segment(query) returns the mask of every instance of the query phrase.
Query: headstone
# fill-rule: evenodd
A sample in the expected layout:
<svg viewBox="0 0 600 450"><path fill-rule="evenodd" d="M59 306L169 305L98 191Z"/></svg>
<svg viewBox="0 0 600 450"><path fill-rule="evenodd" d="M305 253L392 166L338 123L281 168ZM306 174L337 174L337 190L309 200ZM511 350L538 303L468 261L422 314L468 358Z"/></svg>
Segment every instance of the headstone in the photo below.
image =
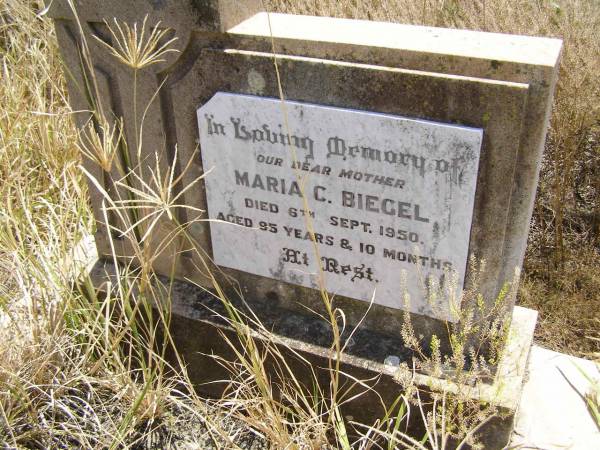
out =
<svg viewBox="0 0 600 450"><path fill-rule="evenodd" d="M189 229L197 247L216 263L217 272L237 281L247 303L289 336L304 341L318 356L319 334L308 332L307 311L323 312L320 288L325 288L344 312L348 327L361 323L361 330L380 340L360 355L385 371L401 344L399 335L405 311L410 311L415 330L425 341L445 334L447 322L461 323L460 290L476 288L490 307L522 265L561 48L561 40L468 31L260 12L260 1L76 1L80 21L76 21L66 0L54 0L51 9L68 77L72 109L85 112L93 107L82 90L91 69L97 77L100 105L112 117L122 117L130 148L136 148L135 114L144 111L141 172L150 168L158 151L161 166L183 180L174 189L188 209L178 211L178 221L193 224ZM133 71L110 56L101 42L113 43L105 19L141 23L148 13L148 25L169 29L178 53L168 53L161 62L135 73L139 89L132 93ZM175 242L154 262L157 272L190 281L211 289L211 281L197 253L186 251L185 243ZM112 255L111 238L99 191L92 184L90 194L97 223L96 244L101 258ZM185 322L201 314L181 296L174 308ZM157 246L171 230L164 219L154 228L146 245ZM81 65L82 32L94 61L93 69ZM88 160L85 168L99 180L108 178ZM118 254L131 255L128 243L116 240ZM485 270L475 278L479 261L485 261ZM90 118L80 113L78 123L81 128ZM185 347L195 338L182 335ZM515 298L508 298L507 308L510 313ZM103 186L110 193L120 188Z"/></svg>

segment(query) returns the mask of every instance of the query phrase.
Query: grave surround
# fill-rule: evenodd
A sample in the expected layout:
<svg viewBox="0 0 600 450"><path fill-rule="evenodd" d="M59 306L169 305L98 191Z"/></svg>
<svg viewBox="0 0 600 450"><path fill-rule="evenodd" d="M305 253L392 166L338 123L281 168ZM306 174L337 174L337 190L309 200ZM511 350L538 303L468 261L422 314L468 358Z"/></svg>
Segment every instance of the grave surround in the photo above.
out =
<svg viewBox="0 0 600 450"><path fill-rule="evenodd" d="M148 105L142 138L143 157L153 161L155 151L161 155L160 165L166 170L177 155L176 175L190 162L179 191L210 169L225 171L228 178L210 179L211 174L186 192L182 201L216 219L226 201L237 202L226 215L238 225L198 222L189 229L199 248L218 263L224 280L234 278L249 305L265 311L305 315L308 309L322 311L322 301L310 274L316 267L307 265L301 282L290 270L273 273L286 241L298 259L309 252L308 242L280 232L285 226L307 232L305 219L281 214L291 207L301 209L298 200L278 201L273 191L256 187L250 173L294 181L291 158L286 152L286 171L261 167L257 156L278 156L259 142L239 142L227 148L208 133L207 113L235 134L233 118L251 122L252 112L263 111L265 120L254 125L286 128L285 134L313 139L314 160L301 155L297 163L328 166L337 177L312 172L308 183L313 197L315 184L334 194L332 206L309 204L326 242L329 235L335 245L320 244L324 257L342 259L341 239L353 243L354 253L348 264L354 276L356 267L372 268L371 279L359 289L349 289L338 272L327 287L336 295L336 305L344 310L349 326L360 322L363 332L397 339L405 308L409 308L414 328L427 341L434 334L444 336L447 321L456 319L447 308L432 309L415 286L409 288L412 303L404 307L388 293L398 290L402 269L415 270L401 261L382 258L387 237L371 235L391 227L397 252L451 262L461 286L472 287L474 270L469 255L486 261L486 269L477 286L490 305L522 265L561 48L561 40L351 20L262 13L259 1L75 1L81 29L65 0L54 0L51 9L67 74L70 102L77 112L91 109L83 90L86 69L80 65L81 31L85 34L93 59L102 109L124 119L125 135L134 149L133 73L110 56L97 39L112 42L104 21L141 22L147 13L149 24L169 29L179 52L166 55L165 61L138 72L138 105ZM155 270L168 276L175 266L175 277L211 288L211 280L197 256L175 241L156 261ZM416 167L384 166L381 161L338 161L326 145L332 137L361 140L359 147L396 151L396 158L415 158ZM431 146L441 153L435 159L424 143L430 138L413 131L395 135L399 123L425 126L457 135L454 147ZM90 194L97 225L96 246L101 260L112 253L100 194L92 184ZM341 169L373 173L390 178L391 185L362 186L358 180L338 180ZM436 160L451 162L460 159L461 186L450 196L441 195L457 180L436 174ZM383 133L384 139L357 131L369 119L375 127L397 126ZM235 169L248 171L248 180L225 196L219 194L235 181ZM359 223L353 228L332 230L331 217L351 219ZM277 224L278 236L261 236L260 221ZM374 259L355 255L359 243L375 246ZM432 226L445 221L450 238L447 247ZM148 245L157 245L170 229L161 222ZM306 128L294 113L325 115ZM225 253L235 235L236 251L246 251L242 262ZM207 217L188 209L177 218L183 223ZM280 80L288 111L277 116ZM395 236L399 230L419 236L414 242L401 242ZM383 295L370 306L368 294L380 283ZM370 197L369 209L358 210L358 192ZM85 168L99 180L107 178L88 160ZM131 254L126 241L116 241L118 254ZM188 306L177 309L184 321L194 317ZM74 116L81 129L91 117L83 113ZM426 160L424 168L432 184L422 181L419 165ZM252 252L271 261L248 262ZM310 142L297 140L297 150L306 150ZM323 118L337 115L340 121L326 124ZM246 207L245 199L258 200L257 207ZM453 207L438 208L442 197ZM406 148L391 146L392 136L395 143L406 143ZM280 76L274 70L274 51ZM250 152L236 160L243 148ZM252 220L252 227L244 226L244 219ZM440 241L432 254L434 237ZM261 196L246 195L260 189ZM226 99L236 104L218 105ZM257 241L249 245L251 233Z"/></svg>

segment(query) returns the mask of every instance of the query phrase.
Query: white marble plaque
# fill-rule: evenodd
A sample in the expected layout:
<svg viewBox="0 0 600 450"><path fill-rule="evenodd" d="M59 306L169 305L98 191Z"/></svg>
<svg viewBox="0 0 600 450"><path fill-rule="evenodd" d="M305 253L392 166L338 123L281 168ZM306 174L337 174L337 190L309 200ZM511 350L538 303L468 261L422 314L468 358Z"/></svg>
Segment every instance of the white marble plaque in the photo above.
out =
<svg viewBox="0 0 600 450"><path fill-rule="evenodd" d="M311 288L319 287L319 266L323 272L326 288L331 293L456 322L457 296L448 293L462 290L467 259L479 158L483 131L478 129L376 113L287 101L284 107L278 99L224 93L218 93L197 111L202 159L206 175L205 180L214 260L218 265Z"/></svg>

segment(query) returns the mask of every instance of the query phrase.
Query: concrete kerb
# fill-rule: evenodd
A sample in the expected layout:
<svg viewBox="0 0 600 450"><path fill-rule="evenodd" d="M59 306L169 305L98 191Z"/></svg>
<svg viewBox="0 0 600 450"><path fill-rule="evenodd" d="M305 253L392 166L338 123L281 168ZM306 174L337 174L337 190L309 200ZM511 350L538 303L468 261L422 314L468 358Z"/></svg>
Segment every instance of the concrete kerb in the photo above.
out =
<svg viewBox="0 0 600 450"><path fill-rule="evenodd" d="M209 355L218 355L233 362L235 355L223 336L233 342L237 342L236 330L222 318L224 310L219 311L219 302L205 290L186 282L174 280L170 286L171 298L171 335L178 344L178 356L182 358L187 368L188 374L198 392L213 398L220 398L226 390L227 381L232 376ZM488 450L505 448L513 429L515 415L519 404L538 312L520 307L515 307L508 335L506 350L503 354L495 378L491 383L479 382L474 385L458 384L450 380L433 377L422 373L409 372L413 384L421 391L426 413L433 393L460 393L460 397L485 404L493 404L499 408L499 414L483 426L478 434ZM381 359L375 360L344 353L340 361L342 374L352 374L351 380L342 375L342 383L354 380L371 380L370 388L351 402L341 406L342 413L349 421L370 425L385 415L385 410L403 391L402 379L407 373ZM299 379L311 380L310 373L315 369L320 386L328 386L329 345L315 345L296 338L274 334L267 336L263 333L251 328L247 330L259 345L276 344ZM93 284L99 292L106 293L109 280L114 287L116 282L114 264L105 260L96 260L89 274ZM424 432L422 419L414 412L407 432L418 434ZM168 361L175 366L178 360L171 350ZM266 367L272 369L275 362L267 360Z"/></svg>

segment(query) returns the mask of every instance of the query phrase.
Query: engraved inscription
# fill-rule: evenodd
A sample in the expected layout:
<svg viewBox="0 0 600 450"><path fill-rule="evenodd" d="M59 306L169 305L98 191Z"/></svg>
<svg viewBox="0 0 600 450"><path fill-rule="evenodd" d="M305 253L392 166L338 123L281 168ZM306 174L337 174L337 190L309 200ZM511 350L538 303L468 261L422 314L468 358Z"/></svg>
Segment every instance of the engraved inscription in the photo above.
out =
<svg viewBox="0 0 600 450"><path fill-rule="evenodd" d="M211 172L205 178L214 260L219 265L311 288L318 288L319 272L323 272L327 290L332 293L455 322L466 266L482 135L481 129L361 111L331 107L237 94L218 93L197 112L203 167Z"/></svg>

